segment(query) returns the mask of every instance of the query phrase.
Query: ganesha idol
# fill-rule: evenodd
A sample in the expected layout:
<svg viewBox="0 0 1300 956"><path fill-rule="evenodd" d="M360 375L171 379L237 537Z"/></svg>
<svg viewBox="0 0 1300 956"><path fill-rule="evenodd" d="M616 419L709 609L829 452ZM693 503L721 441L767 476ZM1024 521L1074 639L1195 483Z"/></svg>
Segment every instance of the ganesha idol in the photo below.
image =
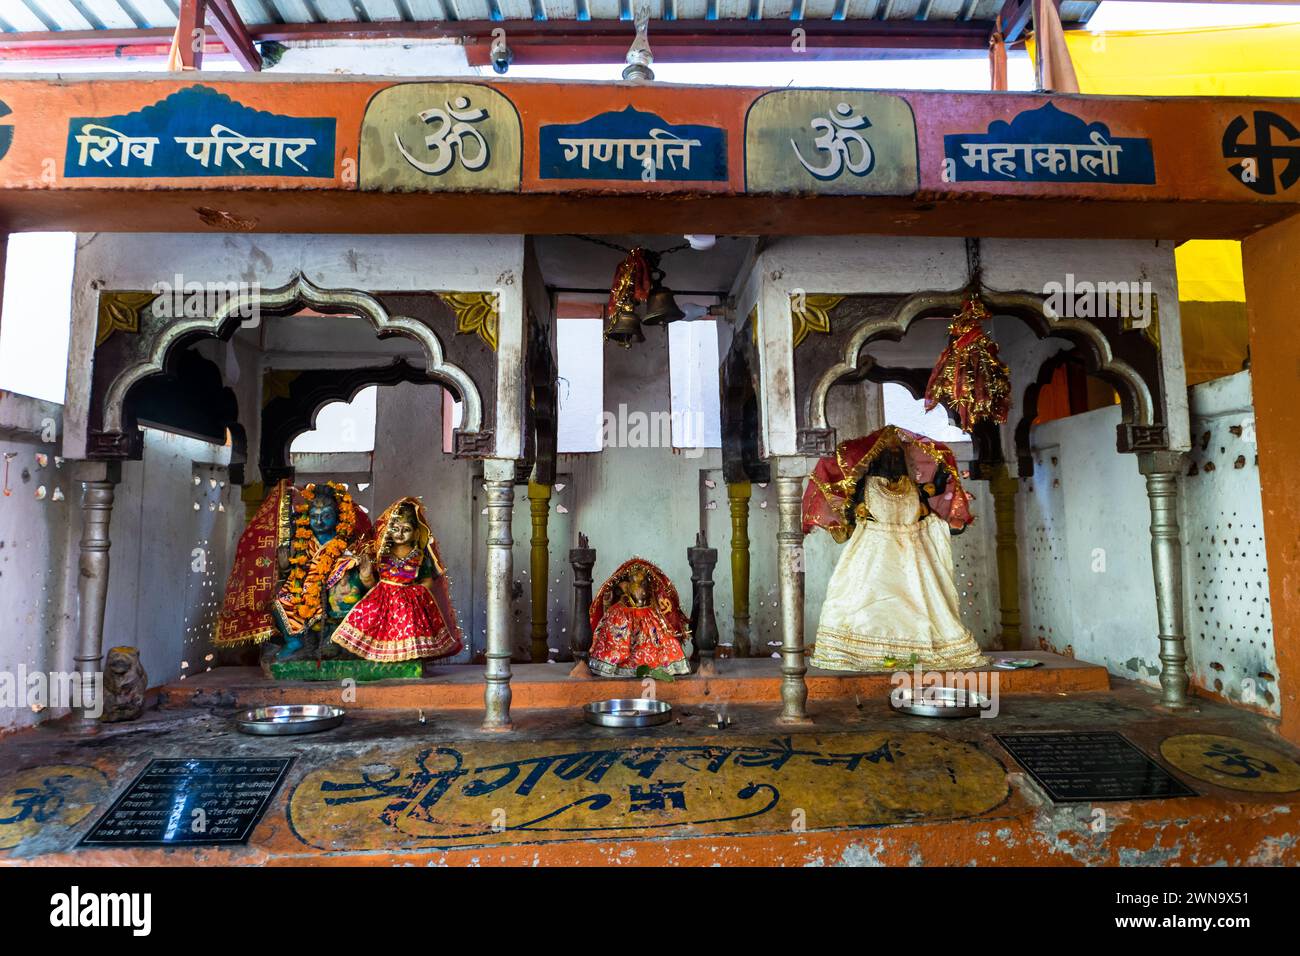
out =
<svg viewBox="0 0 1300 956"><path fill-rule="evenodd" d="M590 672L596 676L618 678L637 677L639 667L674 675L685 675L691 673L690 658L693 650L688 620L682 612L677 591L663 572L652 563L640 558L632 558L619 567L602 585L589 608L592 639L587 662Z"/></svg>

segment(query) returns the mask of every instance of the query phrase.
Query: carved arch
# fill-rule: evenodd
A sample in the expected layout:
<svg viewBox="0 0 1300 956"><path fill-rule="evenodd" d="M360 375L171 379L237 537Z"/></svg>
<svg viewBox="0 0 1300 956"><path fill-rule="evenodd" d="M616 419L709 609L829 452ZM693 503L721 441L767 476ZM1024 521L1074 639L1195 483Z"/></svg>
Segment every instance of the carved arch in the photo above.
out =
<svg viewBox="0 0 1300 956"><path fill-rule="evenodd" d="M262 410L259 464L263 482L270 483L283 478L292 479L294 470L291 463L290 448L297 437L315 428L319 414L326 406L335 402L350 402L366 387L395 385L404 382L423 384L442 384L450 390L450 386L436 381L425 371L412 365L402 357L387 365L343 370L334 369L306 370L295 376L288 386L287 394L274 397L265 403ZM460 394L452 392L460 400Z"/></svg>
<svg viewBox="0 0 1300 956"><path fill-rule="evenodd" d="M1125 452L1167 447L1168 437L1159 398L1160 381L1149 382L1129 361L1117 355L1110 337L1092 321L1047 315L1041 296L1020 292L986 292L982 295L992 314L1013 316L1025 322L1041 340L1053 335L1074 343L1090 372L1114 387L1121 398L1124 422L1120 427L1117 448ZM890 314L866 320L853 331L842 348L840 359L819 374L812 387L809 400L809 431L824 442L830 433L826 413L827 396L831 387L843 378L864 375L863 348L876 339L901 340L915 320L956 314L962 305L963 291L945 293L922 293L907 297ZM989 463L981 450L981 464Z"/></svg>
<svg viewBox="0 0 1300 956"><path fill-rule="evenodd" d="M126 406L132 388L141 381L165 370L169 354L200 338L211 337L228 340L249 312L262 318L288 316L308 307L325 314L358 315L368 321L378 338L401 335L419 342L426 356L424 373L429 379L451 388L461 400L463 411L460 433L468 436L483 431L483 401L473 380L463 368L447 360L439 336L426 324L408 316L390 315L375 296L360 290L320 288L298 272L286 284L272 289L248 288L231 295L213 315L176 320L160 331L145 355L126 365L114 378L106 391L102 409L101 443L111 444L114 435L120 444L126 418Z"/></svg>

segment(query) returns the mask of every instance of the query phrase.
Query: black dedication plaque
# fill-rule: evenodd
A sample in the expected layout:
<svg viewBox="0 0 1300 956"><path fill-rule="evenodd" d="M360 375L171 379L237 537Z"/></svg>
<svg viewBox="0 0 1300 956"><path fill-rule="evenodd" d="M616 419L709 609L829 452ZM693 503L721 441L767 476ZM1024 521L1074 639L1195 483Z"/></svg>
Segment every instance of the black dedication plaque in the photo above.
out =
<svg viewBox="0 0 1300 956"><path fill-rule="evenodd" d="M79 845L190 845L246 843L283 779L293 758L209 759L153 759L83 838Z"/></svg>
<svg viewBox="0 0 1300 956"><path fill-rule="evenodd" d="M1087 802L1196 796L1195 792L1176 779L1121 734L1114 732L1072 732L1068 733L996 734L995 738L1047 793L1052 802Z"/></svg>

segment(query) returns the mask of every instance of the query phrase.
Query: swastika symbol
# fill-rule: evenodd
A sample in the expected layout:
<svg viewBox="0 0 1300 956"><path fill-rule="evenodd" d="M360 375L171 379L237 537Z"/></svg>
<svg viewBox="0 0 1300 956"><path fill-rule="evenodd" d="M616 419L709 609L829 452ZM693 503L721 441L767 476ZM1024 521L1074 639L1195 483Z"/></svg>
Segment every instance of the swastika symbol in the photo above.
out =
<svg viewBox="0 0 1300 956"><path fill-rule="evenodd" d="M630 812L636 812L668 809L670 805L675 809L686 809L685 795L682 791L684 784L680 782L665 782L661 781L645 787L634 785L629 788Z"/></svg>
<svg viewBox="0 0 1300 956"><path fill-rule="evenodd" d="M1274 195L1279 189L1286 190L1300 180L1300 129L1279 114L1265 110L1256 110L1253 114L1254 143L1241 143L1241 137L1250 125L1244 116L1237 116L1224 131L1222 145L1224 158L1251 160L1256 165L1252 175L1246 175L1246 167L1240 162L1229 167L1229 171L1246 186L1263 195ZM1275 133L1281 135L1277 142L1274 138Z"/></svg>

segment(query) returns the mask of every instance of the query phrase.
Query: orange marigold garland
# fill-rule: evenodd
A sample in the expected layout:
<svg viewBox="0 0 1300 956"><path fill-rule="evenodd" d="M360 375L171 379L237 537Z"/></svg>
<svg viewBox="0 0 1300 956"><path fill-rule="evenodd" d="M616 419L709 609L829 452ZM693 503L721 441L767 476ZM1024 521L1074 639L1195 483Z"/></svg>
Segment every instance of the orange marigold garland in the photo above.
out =
<svg viewBox="0 0 1300 956"><path fill-rule="evenodd" d="M941 404L958 415L962 432L971 433L976 426L986 421L1001 424L1008 420L1011 386L1008 367L998 358L998 347L982 326L982 321L992 317L978 295L970 292L966 298L961 311L950 323L948 345L940 355L929 379L925 394L925 409L929 411Z"/></svg>
<svg viewBox="0 0 1300 956"><path fill-rule="evenodd" d="M302 501L295 506L295 517L287 585L295 611L301 621L310 622L321 609L322 584L347 549L356 523L355 506L345 486L331 481L326 484L333 490L338 509L338 518L335 537L318 551L313 559L309 554L310 541L315 537L310 526L309 508L316 495L316 484L309 484L301 492Z"/></svg>

